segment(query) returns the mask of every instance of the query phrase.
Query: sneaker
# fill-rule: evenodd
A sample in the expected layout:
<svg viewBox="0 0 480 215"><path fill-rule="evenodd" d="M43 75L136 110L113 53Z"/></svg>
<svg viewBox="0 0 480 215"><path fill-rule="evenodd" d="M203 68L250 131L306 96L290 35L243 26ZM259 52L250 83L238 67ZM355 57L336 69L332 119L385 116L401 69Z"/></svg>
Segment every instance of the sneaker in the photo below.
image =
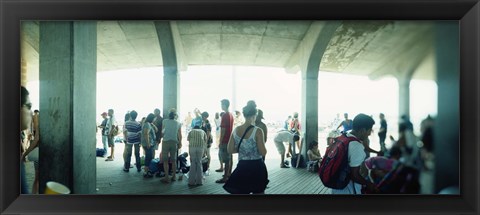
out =
<svg viewBox="0 0 480 215"><path fill-rule="evenodd" d="M154 176L149 172L148 172L144 174L144 178L151 178Z"/></svg>
<svg viewBox="0 0 480 215"><path fill-rule="evenodd" d="M284 165L284 164L279 167L281 168L290 168L290 166Z"/></svg>
<svg viewBox="0 0 480 215"><path fill-rule="evenodd" d="M129 172L129 169L124 168L123 171L125 172Z"/></svg>
<svg viewBox="0 0 480 215"><path fill-rule="evenodd" d="M104 161L114 161L114 159L110 157L111 158L108 158Z"/></svg>

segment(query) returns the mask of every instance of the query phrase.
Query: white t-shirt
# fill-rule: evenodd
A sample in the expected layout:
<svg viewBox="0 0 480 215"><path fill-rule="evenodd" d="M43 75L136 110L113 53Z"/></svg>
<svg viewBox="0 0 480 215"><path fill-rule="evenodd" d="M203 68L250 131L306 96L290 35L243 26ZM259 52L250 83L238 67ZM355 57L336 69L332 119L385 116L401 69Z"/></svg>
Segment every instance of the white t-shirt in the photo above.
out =
<svg viewBox="0 0 480 215"><path fill-rule="evenodd" d="M366 157L363 144L357 141L351 141L349 144L348 152L348 156L349 166L352 167L359 167L365 159ZM351 181L350 182L344 189L332 189L332 194L361 194L361 184L355 183ZM349 133L346 135L349 137L355 137L355 136ZM353 184L355 187L355 193L353 189L353 188Z"/></svg>
<svg viewBox="0 0 480 215"><path fill-rule="evenodd" d="M286 130L282 130L278 132L274 138L274 141L277 142L287 142L292 143L293 141L294 134L291 132Z"/></svg>

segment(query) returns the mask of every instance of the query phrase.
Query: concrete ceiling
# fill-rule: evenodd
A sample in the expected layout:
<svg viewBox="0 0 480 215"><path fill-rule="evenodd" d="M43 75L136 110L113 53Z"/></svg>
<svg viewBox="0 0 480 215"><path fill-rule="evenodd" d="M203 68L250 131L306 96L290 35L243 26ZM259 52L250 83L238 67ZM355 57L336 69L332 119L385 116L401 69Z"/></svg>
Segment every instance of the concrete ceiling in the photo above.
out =
<svg viewBox="0 0 480 215"><path fill-rule="evenodd" d="M325 22L315 21L173 21L171 25L176 47L180 70L187 70L189 65L246 65L280 67L285 68L289 72L298 72L301 68L299 60L299 48L307 44L307 34L311 34L313 28ZM411 70L417 70L413 78L434 80L433 22L387 21L343 21L334 34L329 43L321 60L320 70L325 71L351 74L366 75L373 79L379 78L386 75L401 76ZM124 69L163 66L162 56L155 26L153 21L98 21L97 26L97 68L98 72ZM38 79L39 22L35 21L22 22L21 42L22 58L27 62L28 80L34 80Z"/></svg>

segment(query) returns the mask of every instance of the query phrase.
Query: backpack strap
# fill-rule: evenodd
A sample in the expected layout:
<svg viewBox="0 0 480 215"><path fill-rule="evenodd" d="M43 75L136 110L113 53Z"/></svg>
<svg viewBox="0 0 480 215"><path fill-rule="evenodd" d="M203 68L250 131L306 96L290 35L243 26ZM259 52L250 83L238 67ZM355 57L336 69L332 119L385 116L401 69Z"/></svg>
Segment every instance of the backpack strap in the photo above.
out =
<svg viewBox="0 0 480 215"><path fill-rule="evenodd" d="M237 151L239 151L240 147L241 144L246 134L251 128L256 127L252 125L250 125L245 131L241 138L240 142L239 143L239 147L238 145Z"/></svg>

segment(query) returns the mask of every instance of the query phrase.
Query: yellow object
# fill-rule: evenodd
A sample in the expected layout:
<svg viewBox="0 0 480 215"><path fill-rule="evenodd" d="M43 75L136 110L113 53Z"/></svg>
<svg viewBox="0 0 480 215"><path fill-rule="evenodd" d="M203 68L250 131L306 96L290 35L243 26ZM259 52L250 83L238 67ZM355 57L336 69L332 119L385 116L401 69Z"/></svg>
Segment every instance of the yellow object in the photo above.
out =
<svg viewBox="0 0 480 215"><path fill-rule="evenodd" d="M47 181L47 185L45 190L45 194L70 194L70 189L64 185L57 182L49 181L48 183Z"/></svg>

